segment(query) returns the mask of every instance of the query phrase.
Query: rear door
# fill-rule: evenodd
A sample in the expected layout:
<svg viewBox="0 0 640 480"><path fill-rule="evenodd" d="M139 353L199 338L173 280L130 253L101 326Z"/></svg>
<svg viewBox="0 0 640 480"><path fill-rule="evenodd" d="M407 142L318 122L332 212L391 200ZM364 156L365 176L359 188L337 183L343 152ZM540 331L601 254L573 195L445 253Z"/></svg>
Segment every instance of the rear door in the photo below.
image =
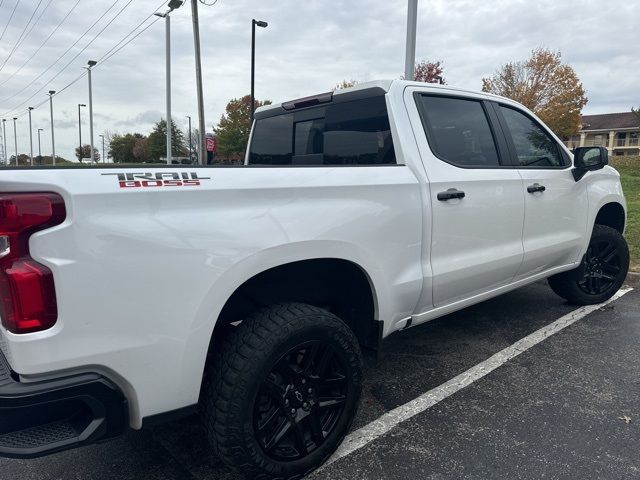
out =
<svg viewBox="0 0 640 480"><path fill-rule="evenodd" d="M432 269L433 304L438 307L482 293L510 283L518 271L523 258L522 229L524 214L524 199L520 174L509 164L505 139L501 132L493 128L490 118L496 123L495 113L483 99L472 96L434 94L417 91L410 97L405 93L405 102L414 101L420 116L413 126L423 163L429 182L431 208L425 209L425 221L431 222L431 243L424 246L424 255L429 255Z"/></svg>
<svg viewBox="0 0 640 480"><path fill-rule="evenodd" d="M523 228L524 259L516 279L525 278L550 269L576 262L584 242L587 225L588 203L586 188L586 182L575 182L571 170L572 164L568 155L546 128L527 112L509 105L492 104L505 132L512 161L516 166L522 178L522 190L525 197L525 220Z"/></svg>

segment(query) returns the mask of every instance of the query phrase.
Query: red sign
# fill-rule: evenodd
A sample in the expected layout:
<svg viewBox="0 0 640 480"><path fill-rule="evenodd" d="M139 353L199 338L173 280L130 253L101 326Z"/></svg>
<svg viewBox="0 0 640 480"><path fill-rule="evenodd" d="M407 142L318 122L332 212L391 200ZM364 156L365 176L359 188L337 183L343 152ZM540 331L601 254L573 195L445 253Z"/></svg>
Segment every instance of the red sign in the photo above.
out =
<svg viewBox="0 0 640 480"><path fill-rule="evenodd" d="M215 138L207 138L206 141L206 147L207 151L211 152L215 152L217 148L217 142Z"/></svg>

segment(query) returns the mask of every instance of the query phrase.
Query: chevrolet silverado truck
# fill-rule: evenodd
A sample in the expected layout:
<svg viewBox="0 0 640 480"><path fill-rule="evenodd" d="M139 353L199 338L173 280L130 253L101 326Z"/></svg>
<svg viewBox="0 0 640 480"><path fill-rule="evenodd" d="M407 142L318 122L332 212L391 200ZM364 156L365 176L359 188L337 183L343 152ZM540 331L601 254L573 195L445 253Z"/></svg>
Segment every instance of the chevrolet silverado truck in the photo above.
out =
<svg viewBox="0 0 640 480"><path fill-rule="evenodd" d="M113 438L125 431L199 412L212 447L224 462L253 478L299 478L321 465L335 450L349 430L358 405L362 383L362 349L378 349L386 336L545 278L556 293L574 305L596 304L609 298L623 285L630 257L624 238L626 207L618 173L609 166L605 148L584 146L571 152L532 112L507 98L444 86L395 80L381 81L260 108L256 113L244 165L215 167L165 166L98 168L3 168L0 177L0 455L21 458L35 457Z"/></svg>

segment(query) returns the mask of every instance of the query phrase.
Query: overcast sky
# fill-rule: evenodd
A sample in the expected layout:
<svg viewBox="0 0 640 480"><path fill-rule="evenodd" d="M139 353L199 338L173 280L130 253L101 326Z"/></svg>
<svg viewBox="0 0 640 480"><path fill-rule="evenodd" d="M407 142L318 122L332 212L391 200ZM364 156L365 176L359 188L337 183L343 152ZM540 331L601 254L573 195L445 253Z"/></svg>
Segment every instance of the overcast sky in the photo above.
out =
<svg viewBox="0 0 640 480"><path fill-rule="evenodd" d="M208 131L218 121L228 100L249 93L251 18L268 21L269 27L257 31L256 98L281 101L326 91L343 79L369 80L400 77L404 68L404 49L407 0L218 0L214 6L200 5L206 123ZM632 105L640 105L640 1L621 0L593 1L545 0L419 0L417 59L444 60L447 84L480 90L482 77L491 74L504 62L525 59L533 48L540 46L562 51L563 60L575 69L590 98L584 114L628 111ZM101 0L0 0L0 68L0 118L12 118L18 111L18 151L28 153L28 128L26 107L44 102L48 89L60 90L81 74L87 60L101 58L129 32L162 4L155 0ZM93 72L95 138L106 130L147 133L165 112L164 20L159 21ZM173 118L185 130L187 114L197 118L191 17L189 4L172 13L173 85ZM71 160L78 141L77 104L89 102L86 76L54 98L56 153ZM48 103L33 111L33 128L44 128L42 154L51 154L51 145ZM13 155L13 125L7 120L8 152ZM88 143L88 110L83 110L83 143ZM39 51L35 52L77 2L75 9ZM21 42L17 43L34 10L35 15ZM74 47L70 48L95 21L99 21ZM112 24L96 36L113 18Z"/></svg>

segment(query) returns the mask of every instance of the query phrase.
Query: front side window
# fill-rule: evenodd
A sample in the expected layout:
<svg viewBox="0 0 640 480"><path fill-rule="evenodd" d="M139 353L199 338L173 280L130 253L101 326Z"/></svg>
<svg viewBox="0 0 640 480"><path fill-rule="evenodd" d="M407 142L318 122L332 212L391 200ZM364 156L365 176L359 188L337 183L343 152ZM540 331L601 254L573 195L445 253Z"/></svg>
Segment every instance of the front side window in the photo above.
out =
<svg viewBox="0 0 640 480"><path fill-rule="evenodd" d="M525 167L536 167L540 168L559 167L565 167L565 160L561 155L557 144L553 138L541 127L532 119L526 115L512 108L501 105L500 108L508 129L507 134L510 134L514 144L519 165Z"/></svg>
<svg viewBox="0 0 640 480"><path fill-rule="evenodd" d="M467 167L495 167L500 165L497 149L486 114L481 102L475 100L426 95L421 95L419 99L426 131L431 149L440 159L458 166Z"/></svg>
<svg viewBox="0 0 640 480"><path fill-rule="evenodd" d="M256 120L249 156L249 165L384 165L396 163L395 155L384 96L379 96L354 101L325 105Z"/></svg>

